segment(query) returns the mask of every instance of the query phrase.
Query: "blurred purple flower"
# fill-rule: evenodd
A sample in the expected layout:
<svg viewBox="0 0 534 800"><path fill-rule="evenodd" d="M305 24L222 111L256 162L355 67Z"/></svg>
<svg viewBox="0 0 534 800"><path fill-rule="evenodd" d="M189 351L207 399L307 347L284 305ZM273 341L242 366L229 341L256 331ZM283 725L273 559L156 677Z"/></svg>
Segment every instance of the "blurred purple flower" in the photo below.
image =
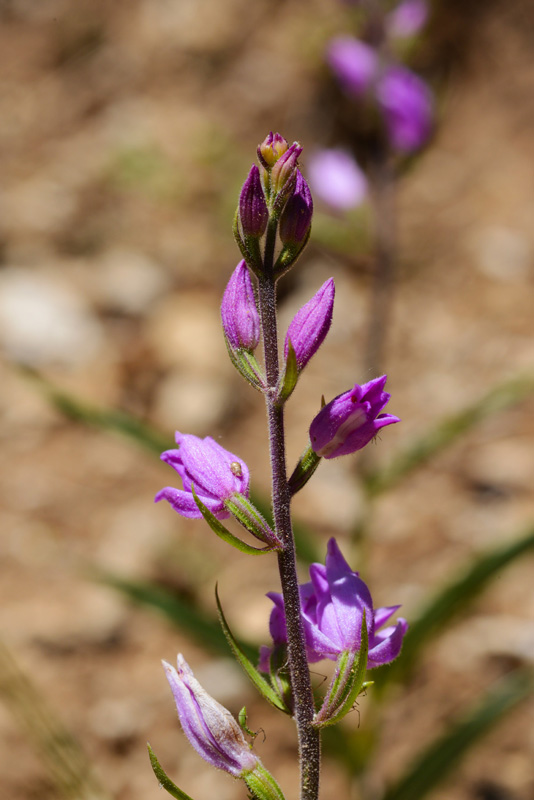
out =
<svg viewBox="0 0 534 800"><path fill-rule="evenodd" d="M298 168L297 170L295 187L288 199L280 219L279 233L282 244L299 245L304 243L310 230L313 211L313 202L309 186Z"/></svg>
<svg viewBox="0 0 534 800"><path fill-rule="evenodd" d="M155 502L166 499L181 516L200 519L202 515L195 502L192 492L193 486L200 501L220 520L230 517L230 512L226 511L225 502L237 494L249 497L249 471L245 462L226 450L210 437L200 438L192 435L176 432L175 437L178 448L162 452L161 459L178 471L183 483L183 490L167 487L156 494Z"/></svg>
<svg viewBox="0 0 534 800"><path fill-rule="evenodd" d="M378 102L384 115L388 136L393 147L402 152L412 152L423 146L429 137L432 129L433 113L433 96L431 90L425 82L409 69L399 66L394 66L387 69L380 79L376 90Z"/></svg>
<svg viewBox="0 0 534 800"><path fill-rule="evenodd" d="M384 375L363 385L355 384L354 388L336 397L321 409L310 425L310 433L311 447L317 455L329 459L356 452L370 442L381 428L400 421L398 417L388 414L379 414L390 400L390 394L383 390L388 376Z"/></svg>
<svg viewBox="0 0 534 800"><path fill-rule="evenodd" d="M390 662L398 656L408 626L404 619L399 618L396 624L380 630L400 606L374 609L369 589L357 572L352 571L342 555L335 539L331 537L327 547L326 565L315 563L310 566L310 582L300 585L300 602L305 634L308 662L313 663L327 658L335 661L342 652L358 652L361 645L361 629L364 609L369 640L368 668L374 668ZM275 603L270 618L270 632L275 646L287 643L287 636L283 595L270 592L267 596ZM260 652L260 670L268 672L271 648L263 647Z"/></svg>
<svg viewBox="0 0 534 800"><path fill-rule="evenodd" d="M374 48L352 36L340 36L331 40L327 48L326 59L334 73L344 88L355 95L360 96L368 90L375 79L378 67L378 56Z"/></svg>
<svg viewBox="0 0 534 800"><path fill-rule="evenodd" d="M195 678L192 671L181 654L177 654L177 670L167 662L162 662L173 694L182 728L190 743L203 759L215 767L223 770L237 778L242 777L257 768L260 763L247 742L240 727L228 710L209 695Z"/></svg>
<svg viewBox="0 0 534 800"><path fill-rule="evenodd" d="M314 193L333 209L344 211L357 207L363 202L367 191L367 181L364 174L353 157L348 152L338 149L325 149L316 152L310 156L308 166L309 177Z"/></svg>
<svg viewBox="0 0 534 800"><path fill-rule="evenodd" d="M422 29L426 22L428 17L428 6L425 0L404 0L388 15L386 24L388 33L391 37L398 38L406 38L414 36Z"/></svg>
<svg viewBox="0 0 534 800"><path fill-rule="evenodd" d="M334 281L330 277L321 287L318 291L297 313L290 324L285 338L284 355L287 360L290 340L295 352L298 372L303 369L322 344L331 326L335 291Z"/></svg>
<svg viewBox="0 0 534 800"><path fill-rule="evenodd" d="M254 351L258 344L260 336L260 321L255 299L253 286L249 271L244 260L241 260L231 276L224 293L221 305L221 315L224 332L229 345L234 350L245 350L249 352Z"/></svg>

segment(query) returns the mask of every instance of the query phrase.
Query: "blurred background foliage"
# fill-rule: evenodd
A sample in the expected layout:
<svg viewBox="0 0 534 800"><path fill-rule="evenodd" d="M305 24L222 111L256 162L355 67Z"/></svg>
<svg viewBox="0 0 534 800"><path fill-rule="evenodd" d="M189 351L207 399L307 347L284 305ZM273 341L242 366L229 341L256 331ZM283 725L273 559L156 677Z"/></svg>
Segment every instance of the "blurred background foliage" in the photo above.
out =
<svg viewBox="0 0 534 800"><path fill-rule="evenodd" d="M259 753L289 796L296 796L295 741L291 722L262 703L232 661L217 620L213 587L216 579L228 622L250 656L267 637L268 591L278 587L274 559L251 564L215 538L205 525L186 521L152 502L154 493L173 478L155 456L172 442L173 429L215 436L250 464L257 499L266 504L269 492L262 404L229 365L219 326L219 299L238 256L230 230L236 197L259 143L271 128L302 142L307 152L356 140L359 119L323 64L325 42L350 24L348 6L329 1L161 0L5 0L0 6L0 155L2 182L0 201L0 433L3 449L0 511L2 515L0 697L1 793L10 799L159 797L145 749L149 738L165 768L192 797L234 798L242 788L205 768L182 738L159 661L183 650L204 686L235 712L246 702ZM404 164L396 186L397 273L384 344L392 411L404 421L379 439L370 459L324 464L294 502L303 580L308 562L323 558L327 537L338 535L380 606L400 602L411 625L402 661L372 675L376 682L345 722L326 736L323 796L396 799L530 800L534 792L532 710L534 493L532 309L534 305L532 10L527 0L433 2L428 29L409 59L438 93L438 121L432 143L419 157ZM297 460L319 402L370 378L364 352L374 263L372 213L368 206L345 218L319 206L308 252L282 285L281 328L330 274L338 287L333 332L306 371L288 408L289 458Z"/></svg>

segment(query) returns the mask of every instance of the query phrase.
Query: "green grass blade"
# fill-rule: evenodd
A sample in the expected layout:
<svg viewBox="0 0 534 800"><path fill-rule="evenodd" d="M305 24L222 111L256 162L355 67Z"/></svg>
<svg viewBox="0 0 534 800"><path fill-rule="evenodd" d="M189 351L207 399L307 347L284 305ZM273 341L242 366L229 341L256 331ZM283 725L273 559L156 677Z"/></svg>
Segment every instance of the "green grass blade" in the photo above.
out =
<svg viewBox="0 0 534 800"><path fill-rule="evenodd" d="M428 431L396 456L388 466L368 473L363 476L364 484L370 495L376 495L390 489L412 471L429 461L432 457L453 443L487 417L519 403L534 392L534 375L517 377L496 386L477 402L460 412L441 421L432 429Z"/></svg>
<svg viewBox="0 0 534 800"><path fill-rule="evenodd" d="M422 800L433 788L444 780L457 766L459 761L478 740L487 733L511 710L530 695L534 687L533 674L519 671L503 680L483 698L479 705L469 711L463 718L452 724L447 732L423 751L401 779L387 790L383 800Z"/></svg>
<svg viewBox="0 0 534 800"><path fill-rule="evenodd" d="M96 578L101 582L117 590L136 603L149 609L161 612L171 623L196 641L207 650L220 655L228 656L228 644L217 619L197 608L191 597L183 598L160 587L150 583L138 582L107 573L97 573ZM248 658L252 660L257 659L258 647L247 642L239 641L239 647Z"/></svg>
<svg viewBox="0 0 534 800"><path fill-rule="evenodd" d="M377 690L383 687L388 678L406 673L411 669L422 649L432 637L440 633L456 617L461 614L499 572L524 554L534 550L534 524L523 535L514 539L512 543L498 547L481 556L456 579L434 597L415 621L411 622L404 643L400 657L393 664L375 670Z"/></svg>

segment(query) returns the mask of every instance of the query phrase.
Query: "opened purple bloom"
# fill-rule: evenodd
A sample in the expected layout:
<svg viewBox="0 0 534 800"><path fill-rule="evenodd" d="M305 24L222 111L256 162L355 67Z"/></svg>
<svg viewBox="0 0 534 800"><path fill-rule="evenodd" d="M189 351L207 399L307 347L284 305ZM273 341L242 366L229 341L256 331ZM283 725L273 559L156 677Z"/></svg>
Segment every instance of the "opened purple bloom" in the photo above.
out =
<svg viewBox="0 0 534 800"><path fill-rule="evenodd" d="M367 190L367 181L364 174L353 157L347 151L336 149L324 149L317 152L310 157L308 167L310 182L316 195L334 210L346 211L360 205L364 200Z"/></svg>
<svg viewBox="0 0 534 800"><path fill-rule="evenodd" d="M377 88L377 98L384 116L388 136L393 147L402 152L412 152L423 146L429 137L432 130L433 114L433 95L426 83L409 69L399 66L389 68L381 78Z"/></svg>
<svg viewBox="0 0 534 800"><path fill-rule="evenodd" d="M225 503L238 493L249 497L249 471L245 462L226 450L210 437L202 439L193 435L176 432L175 437L178 448L163 452L161 458L177 471L183 482L183 490L170 487L163 488L155 497L155 502L166 499L181 516L200 519L202 515L195 502L192 492L193 486L200 501L220 520L230 517L230 512L226 511Z"/></svg>
<svg viewBox="0 0 534 800"><path fill-rule="evenodd" d="M400 607L396 606L374 609L372 599L368 588L357 572L352 571L343 556L334 537L328 542L325 566L315 563L310 566L310 582L300 586L301 611L304 625L308 662L313 663L326 658L335 660L344 652L358 652L361 646L361 631L364 609L369 640L368 668L374 668L390 662L398 656L407 627L407 622L400 617L394 625L382 628ZM281 594L268 593L274 604L270 620L270 632L275 645L286 643L287 637L283 599ZM270 652L269 648L261 648L260 669L267 672Z"/></svg>
<svg viewBox="0 0 534 800"><path fill-rule="evenodd" d="M300 372L317 351L324 340L331 326L335 291L334 281L331 277L322 286L312 299L299 310L289 326L285 340L284 353L286 360L289 350L289 342L290 340L295 352L298 372Z"/></svg>
<svg viewBox="0 0 534 800"><path fill-rule="evenodd" d="M340 395L323 407L311 423L310 430L311 447L317 455L329 459L355 452L370 442L381 428L400 421L398 417L381 412L390 399L390 394L383 390L388 376L384 375L363 385L355 384L354 388Z"/></svg>
<svg viewBox="0 0 534 800"><path fill-rule="evenodd" d="M240 727L229 711L208 694L195 678L192 671L180 653L177 658L177 669L163 660L163 665L174 697L181 725L190 743L203 759L212 765L229 773L236 778L242 777L256 768L260 763L247 742Z"/></svg>
<svg viewBox="0 0 534 800"><path fill-rule="evenodd" d="M224 332L230 347L236 350L242 349L252 352L257 347L260 336L260 321L255 299L253 286L249 271L244 260L241 260L235 269L227 285L221 305L221 315Z"/></svg>
<svg viewBox="0 0 534 800"><path fill-rule="evenodd" d="M357 96L363 95L371 86L376 76L378 67L378 56L376 50L369 45L351 36L341 36L333 39L329 43L326 55L326 59L332 70L344 88Z"/></svg>

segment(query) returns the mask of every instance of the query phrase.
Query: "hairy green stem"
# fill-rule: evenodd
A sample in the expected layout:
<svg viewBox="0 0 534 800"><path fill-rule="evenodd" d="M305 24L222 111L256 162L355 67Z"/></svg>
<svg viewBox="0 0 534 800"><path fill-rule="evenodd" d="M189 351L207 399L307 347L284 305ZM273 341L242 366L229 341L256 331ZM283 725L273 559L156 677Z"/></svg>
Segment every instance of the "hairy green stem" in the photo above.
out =
<svg viewBox="0 0 534 800"><path fill-rule="evenodd" d="M279 375L276 305L276 289L273 270L277 225L276 221L271 219L267 230L264 261L264 274L259 279L259 303L267 383L266 400L268 421L272 478L272 491L273 513L276 533L283 543L283 550L278 553L278 563L285 608L288 643L288 661L294 701L294 711L298 734L301 780L301 800L317 800L319 789L320 759L320 733L311 725L315 710L309 670L307 661L304 632L300 610L300 601L295 548L290 509L291 494L287 482L283 407L276 404L276 391Z"/></svg>

